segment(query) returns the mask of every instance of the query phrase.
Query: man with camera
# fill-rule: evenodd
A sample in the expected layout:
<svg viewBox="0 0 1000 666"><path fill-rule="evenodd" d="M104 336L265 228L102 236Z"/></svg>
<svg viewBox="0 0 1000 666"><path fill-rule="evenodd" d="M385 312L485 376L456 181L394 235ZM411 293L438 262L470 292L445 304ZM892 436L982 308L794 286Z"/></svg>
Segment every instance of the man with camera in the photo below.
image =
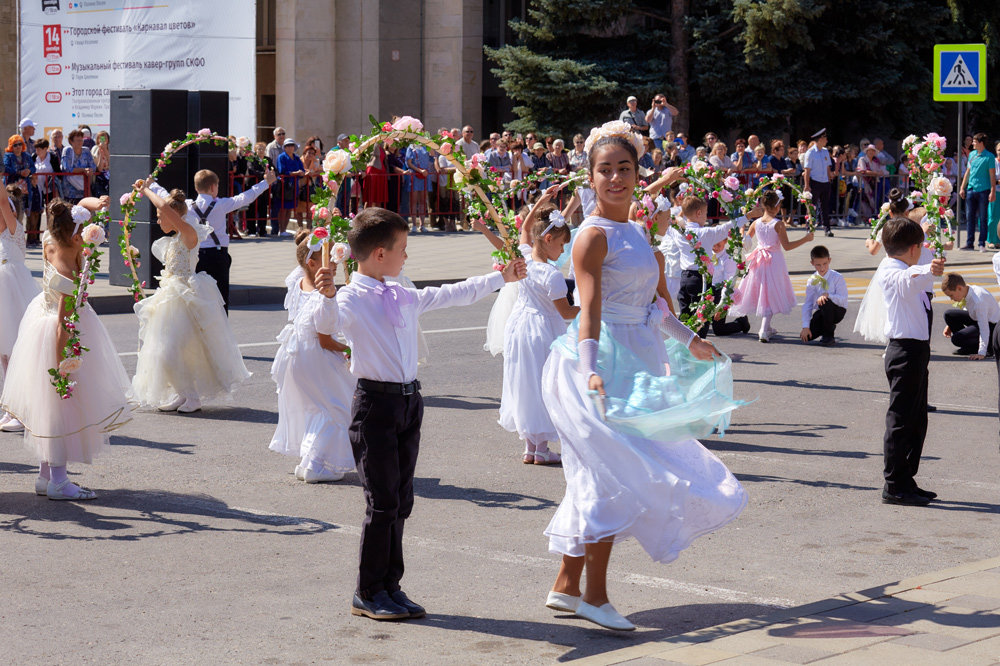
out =
<svg viewBox="0 0 1000 666"><path fill-rule="evenodd" d="M646 123L649 127L649 135L653 142L655 147L665 150L663 143L667 133L671 131L673 117L678 115L678 109L667 102L664 94L656 94L652 101L652 106L645 116Z"/></svg>

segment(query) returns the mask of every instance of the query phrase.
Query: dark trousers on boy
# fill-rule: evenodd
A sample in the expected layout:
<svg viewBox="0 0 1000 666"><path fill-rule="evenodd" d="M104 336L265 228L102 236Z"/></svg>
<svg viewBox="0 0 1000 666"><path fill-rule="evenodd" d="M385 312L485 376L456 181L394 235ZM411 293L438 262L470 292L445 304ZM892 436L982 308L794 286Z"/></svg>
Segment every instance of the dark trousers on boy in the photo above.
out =
<svg viewBox="0 0 1000 666"><path fill-rule="evenodd" d="M997 367L998 379L998 385L1000 385L1000 353L996 353L1000 350L1000 326L994 326L990 339L994 352L994 359ZM1000 414L1000 391L998 391L998 414Z"/></svg>
<svg viewBox="0 0 1000 666"><path fill-rule="evenodd" d="M891 339L886 348L884 366L890 389L884 438L884 467L885 491L893 495L914 492L917 486L914 478L917 473L927 428L927 371L930 355L929 341L912 339Z"/></svg>
<svg viewBox="0 0 1000 666"><path fill-rule="evenodd" d="M958 308L949 308L944 314L945 323L952 331L951 341L957 347L960 354L972 355L978 353L980 341L980 331L977 323L969 314L967 310ZM987 354L994 355L996 349L992 342L995 323L990 323L990 331L988 336L989 344Z"/></svg>
<svg viewBox="0 0 1000 666"><path fill-rule="evenodd" d="M228 315L229 307L230 275L232 260L227 247L200 248L198 255L198 261L196 267L196 272L205 272L215 280L220 293L223 299L225 311Z"/></svg>
<svg viewBox="0 0 1000 666"><path fill-rule="evenodd" d="M686 316L693 315L698 302L704 287L704 283L702 275L696 270L692 269L688 269L681 272L680 285L678 293L678 317L682 319ZM698 331L698 335L703 338L707 335L709 325L707 321L700 331Z"/></svg>
<svg viewBox="0 0 1000 666"><path fill-rule="evenodd" d="M366 507L361 536L357 593L365 600L382 591L391 594L399 589L404 570L402 543L404 524L414 506L413 480L419 445L423 408L418 381L407 384L384 384L361 379L354 395L349 436L357 469L364 492Z"/></svg>
<svg viewBox="0 0 1000 666"><path fill-rule="evenodd" d="M748 332L750 328L748 317L744 315L734 319L733 321L728 321L723 317L717 320L713 319L711 326L713 334L717 336L725 336ZM712 291L717 303L720 302L722 295L722 286L713 286Z"/></svg>
<svg viewBox="0 0 1000 666"><path fill-rule="evenodd" d="M828 299L812 313L809 326L813 339L832 340L834 337L836 325L841 322L846 314L847 310Z"/></svg>

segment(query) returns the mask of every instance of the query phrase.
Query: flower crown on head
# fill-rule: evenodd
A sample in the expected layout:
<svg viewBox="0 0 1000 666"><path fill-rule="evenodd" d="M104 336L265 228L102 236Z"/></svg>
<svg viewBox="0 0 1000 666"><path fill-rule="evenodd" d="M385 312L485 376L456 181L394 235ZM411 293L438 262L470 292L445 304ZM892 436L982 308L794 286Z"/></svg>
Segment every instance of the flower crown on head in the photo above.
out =
<svg viewBox="0 0 1000 666"><path fill-rule="evenodd" d="M71 213L75 225L73 234L75 235L83 224L90 220L91 216L91 212L86 208L77 204L72 206Z"/></svg>
<svg viewBox="0 0 1000 666"><path fill-rule="evenodd" d="M645 151L644 145L639 135L632 131L631 126L624 122L619 120L614 120L606 123L599 127L593 128L585 142L585 150L588 154L595 143L602 138L615 136L620 137L631 143L636 150L637 156L641 158Z"/></svg>

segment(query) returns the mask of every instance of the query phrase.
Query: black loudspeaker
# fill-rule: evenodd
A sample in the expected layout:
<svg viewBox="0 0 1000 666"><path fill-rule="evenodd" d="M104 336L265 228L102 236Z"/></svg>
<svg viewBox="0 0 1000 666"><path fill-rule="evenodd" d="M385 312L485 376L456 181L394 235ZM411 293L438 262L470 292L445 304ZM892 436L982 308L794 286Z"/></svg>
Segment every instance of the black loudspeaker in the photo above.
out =
<svg viewBox="0 0 1000 666"><path fill-rule="evenodd" d="M187 97L187 114L188 126L193 133L206 127L221 136L228 136L229 108L229 93L224 91L189 91ZM200 144L195 147L201 154L224 155L228 152L227 147L213 144Z"/></svg>
<svg viewBox="0 0 1000 666"><path fill-rule="evenodd" d="M197 164L198 170L205 169L212 171L219 177L219 197L226 197L230 196L230 186L228 174L229 162L227 154L217 155L207 155L203 153L199 156ZM192 184L194 175L192 172L191 177Z"/></svg>
<svg viewBox="0 0 1000 666"><path fill-rule="evenodd" d="M117 155L159 155L168 142L184 136L189 129L187 115L188 91L180 90L117 90L111 92L110 108L111 124L114 134L111 148Z"/></svg>

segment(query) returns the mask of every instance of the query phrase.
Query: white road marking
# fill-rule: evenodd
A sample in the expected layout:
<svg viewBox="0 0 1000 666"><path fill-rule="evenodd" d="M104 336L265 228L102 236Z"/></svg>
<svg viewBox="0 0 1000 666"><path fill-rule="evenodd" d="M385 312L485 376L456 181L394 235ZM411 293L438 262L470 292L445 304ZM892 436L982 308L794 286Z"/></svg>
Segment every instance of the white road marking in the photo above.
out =
<svg viewBox="0 0 1000 666"><path fill-rule="evenodd" d="M424 330L423 334L430 334L447 333L458 332L479 331L486 330L487 326L477 326L475 327L468 327L444 329Z"/></svg>
<svg viewBox="0 0 1000 666"><path fill-rule="evenodd" d="M800 604L794 600L776 597L760 597L746 592L702 584L690 583L665 578L608 570L608 577L619 582L722 600L735 603L747 603L778 608L788 608ZM550 570L554 573L558 569L559 559L503 552L471 546L457 546L452 542L447 543L421 537L405 536L404 540L416 547L437 552L452 554L458 551L473 557L521 567L526 565ZM232 511L268 517L289 524L326 522L288 516L244 507L231 507ZM361 536L361 527L337 523L336 531L354 536Z"/></svg>

